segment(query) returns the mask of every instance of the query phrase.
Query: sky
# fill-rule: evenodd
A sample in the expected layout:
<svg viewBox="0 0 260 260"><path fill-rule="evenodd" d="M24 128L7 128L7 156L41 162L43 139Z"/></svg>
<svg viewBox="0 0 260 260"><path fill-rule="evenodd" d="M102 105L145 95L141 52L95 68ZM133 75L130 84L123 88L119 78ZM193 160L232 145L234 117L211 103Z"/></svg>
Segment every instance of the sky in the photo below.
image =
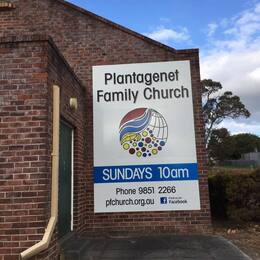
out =
<svg viewBox="0 0 260 260"><path fill-rule="evenodd" d="M221 82L224 91L232 91L234 95L238 95L251 113L251 118L245 119L225 120L219 127L226 127L232 134L243 133L252 133L260 136L260 0L160 0L70 0L70 2L119 24L177 49L194 48L200 48L200 56L201 78L209 78Z"/></svg>

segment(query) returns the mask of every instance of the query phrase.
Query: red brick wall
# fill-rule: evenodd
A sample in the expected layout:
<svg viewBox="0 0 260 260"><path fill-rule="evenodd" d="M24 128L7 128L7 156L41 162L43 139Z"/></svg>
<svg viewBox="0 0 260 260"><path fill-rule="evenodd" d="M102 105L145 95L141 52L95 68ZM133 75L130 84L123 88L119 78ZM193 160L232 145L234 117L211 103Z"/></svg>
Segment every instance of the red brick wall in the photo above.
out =
<svg viewBox="0 0 260 260"><path fill-rule="evenodd" d="M86 160L87 148L85 144L85 139L87 138L86 129L86 109L85 90L81 85L79 81L76 77L72 77L72 73L69 66L65 66L64 61L60 59L60 57L55 49L49 45L48 60L48 85L52 87L54 83L60 85L61 97L61 117L74 128L74 198L73 205L74 203L73 213L74 211L73 220L74 230L81 233L84 229L85 225L87 199L86 182ZM76 97L78 101L78 106L77 110L71 109L69 105L69 99L72 97ZM51 109L48 113L52 113ZM51 96L49 100L52 100Z"/></svg>
<svg viewBox="0 0 260 260"><path fill-rule="evenodd" d="M46 220L43 214L47 214L46 205L49 194L46 192L49 181L47 175L50 170L50 163L49 144L46 137L48 133L47 124L47 79L46 66L47 64L45 47L38 44L28 45L24 43L19 44L15 43L0 44L0 119L0 132L1 136L0 153L0 194L1 198L0 225L1 242L0 255L10 255L17 254L31 245L41 238L46 224Z"/></svg>
<svg viewBox="0 0 260 260"><path fill-rule="evenodd" d="M80 184L75 202L76 212L85 212L83 216L86 216L84 224L80 223L80 216L76 227L87 232L144 232L199 232L208 230L210 226L210 217L206 169L204 164L205 159L204 129L201 111L201 95L198 50L177 51L163 46L120 27L107 22L83 11L74 9L65 4L59 3L62 1L46 0L39 1L33 0L13 0L17 7L13 12L0 13L0 31L1 35L24 34L39 34L44 33L50 35L75 72L86 88L86 110L87 114L86 129L87 142L85 148L87 165L85 169L86 177L80 180ZM191 64L192 84L194 100L196 143L200 177L201 211L130 213L94 214L93 203L93 180L92 176L93 158L93 144L92 97L92 86L91 69L92 65L165 61L169 60L190 60Z"/></svg>
<svg viewBox="0 0 260 260"><path fill-rule="evenodd" d="M9 43L7 39L1 39L0 48L0 172L0 259L18 259L19 253L41 240L49 219L50 211L52 131L52 87L54 83L61 87L61 102L62 116L75 127L75 172L74 180L77 187L75 191L75 200L87 198L81 194L84 189L84 151L83 139L85 106L84 91L66 63L59 55L52 44L37 38L37 41L30 42L26 39L18 39L22 42ZM39 256L38 259L57 259L57 231L55 233L50 249ZM79 208L75 202L75 230L83 230L85 208ZM69 97L77 97L79 101L79 107L77 111L70 111L69 104ZM18 40L13 38L12 42Z"/></svg>

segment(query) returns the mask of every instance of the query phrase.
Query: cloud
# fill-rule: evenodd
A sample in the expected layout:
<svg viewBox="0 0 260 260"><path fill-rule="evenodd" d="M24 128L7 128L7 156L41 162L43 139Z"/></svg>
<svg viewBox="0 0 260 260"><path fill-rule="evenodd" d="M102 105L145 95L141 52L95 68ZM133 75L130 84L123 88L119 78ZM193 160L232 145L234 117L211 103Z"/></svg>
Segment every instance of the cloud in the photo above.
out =
<svg viewBox="0 0 260 260"><path fill-rule="evenodd" d="M188 28L183 27L178 30L178 31L174 29L170 28L166 28L163 26L159 26L161 27L158 27L153 31L149 33L143 33L147 36L155 40L163 42L173 41L177 42L189 40L190 36L187 29Z"/></svg>
<svg viewBox="0 0 260 260"><path fill-rule="evenodd" d="M210 38L215 32L218 27L218 24L216 23L210 23L209 25L208 23L207 34Z"/></svg>
<svg viewBox="0 0 260 260"><path fill-rule="evenodd" d="M253 80L254 80L260 83L260 67L256 68L256 69L249 73L249 77Z"/></svg>
<svg viewBox="0 0 260 260"><path fill-rule="evenodd" d="M257 122L251 122L250 124L243 122L237 122L233 120L229 120L225 122L220 124L219 126L220 128L223 127L227 128L232 134L245 133L249 133L253 134L260 135L260 124Z"/></svg>
<svg viewBox="0 0 260 260"><path fill-rule="evenodd" d="M228 123L227 126L232 128L231 132L237 129L240 131L256 131L260 134L258 124L260 127L260 39L260 3L257 3L253 8L245 10L236 16L229 19L223 19L217 24L218 34L208 38L208 48L202 52L201 59L201 72L202 78L209 78L222 83L224 91L231 90L234 94L238 95L249 110L252 115L247 121L241 120L237 120L236 123Z"/></svg>

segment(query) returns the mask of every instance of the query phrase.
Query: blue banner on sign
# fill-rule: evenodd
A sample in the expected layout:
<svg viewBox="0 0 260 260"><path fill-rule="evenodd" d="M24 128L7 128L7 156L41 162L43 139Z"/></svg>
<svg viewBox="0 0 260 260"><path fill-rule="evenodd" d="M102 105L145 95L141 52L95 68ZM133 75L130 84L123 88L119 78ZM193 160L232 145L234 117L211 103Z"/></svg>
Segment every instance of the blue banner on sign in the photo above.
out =
<svg viewBox="0 0 260 260"><path fill-rule="evenodd" d="M94 183L108 183L131 182L137 182L160 181L175 181L194 180L198 180L198 170L197 163L185 163L181 164L169 164L147 165L137 165L115 166L110 166L94 167Z"/></svg>

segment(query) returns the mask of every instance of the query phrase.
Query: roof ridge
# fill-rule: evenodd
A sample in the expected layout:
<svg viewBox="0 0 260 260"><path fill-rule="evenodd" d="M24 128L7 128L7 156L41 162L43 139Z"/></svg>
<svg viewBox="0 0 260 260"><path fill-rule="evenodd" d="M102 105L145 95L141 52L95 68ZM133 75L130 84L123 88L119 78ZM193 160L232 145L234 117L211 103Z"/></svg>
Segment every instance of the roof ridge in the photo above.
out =
<svg viewBox="0 0 260 260"><path fill-rule="evenodd" d="M88 15L98 20L111 26L129 34L148 42L149 42L155 45L168 50L168 51L176 53L177 50L174 48L159 42L148 37L131 29L128 28L114 22L108 19L98 15L94 13L76 5L64 0L55 0L58 2L83 14Z"/></svg>

